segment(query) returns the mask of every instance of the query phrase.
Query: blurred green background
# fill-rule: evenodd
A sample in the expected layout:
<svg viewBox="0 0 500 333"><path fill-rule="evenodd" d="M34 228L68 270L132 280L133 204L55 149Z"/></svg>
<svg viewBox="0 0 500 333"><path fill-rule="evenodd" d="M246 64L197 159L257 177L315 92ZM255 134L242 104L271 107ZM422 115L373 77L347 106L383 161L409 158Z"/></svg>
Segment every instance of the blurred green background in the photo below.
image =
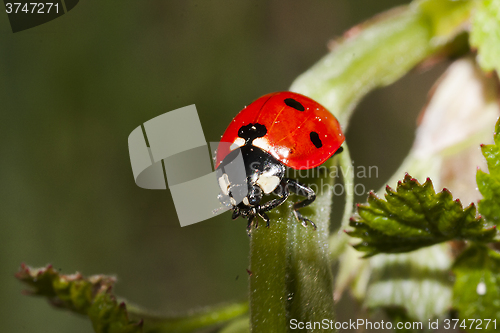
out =
<svg viewBox="0 0 500 333"><path fill-rule="evenodd" d="M232 118L241 108L263 94L287 89L293 80L327 52L327 42L354 25L382 11L407 2L399 0L229 1L155 1L144 2L119 1L82 1L69 13L44 25L13 34L6 15L0 15L1 118L0 123L0 328L5 332L93 332L87 319L50 308L44 300L21 296L22 286L13 276L22 261L34 267L51 263L66 274L79 271L85 275L104 273L119 276L115 292L133 302L155 310L173 313L216 303L246 299L247 291L248 240L243 219L231 221L229 212L196 225L180 228L169 191L144 190L135 185L128 156L127 137L140 124L162 113L194 103L197 107L207 141L217 141ZM356 165L379 166L379 178L357 180L369 189L378 189L396 169L411 145L418 113L425 103L427 91L446 66L441 64L426 72L414 71L392 86L372 93L359 105L346 137Z"/></svg>

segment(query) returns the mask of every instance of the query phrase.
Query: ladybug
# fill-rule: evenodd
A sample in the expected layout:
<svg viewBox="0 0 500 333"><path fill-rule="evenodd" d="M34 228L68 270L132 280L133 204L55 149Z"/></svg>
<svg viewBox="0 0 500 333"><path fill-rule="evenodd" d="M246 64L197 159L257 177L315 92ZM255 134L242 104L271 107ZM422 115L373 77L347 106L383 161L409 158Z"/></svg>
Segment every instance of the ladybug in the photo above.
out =
<svg viewBox="0 0 500 333"><path fill-rule="evenodd" d="M266 213L285 202L291 193L305 197L302 201L297 202L293 205L295 218L305 226L309 223L316 229L316 225L297 210L311 204L316 198L315 191L293 179L285 178L286 168L299 169L310 169L320 165L335 154L343 150L341 146L345 139L337 119L319 103L301 94L290 92L276 92L260 97L237 114L223 134L216 155L216 175L220 188L219 201L233 210L232 218L243 217L248 219L247 230L250 236L252 224L259 215L269 228L270 221ZM278 197L262 204L263 196L274 195ZM244 164L231 168L239 155ZM259 226L256 220L255 227Z"/></svg>

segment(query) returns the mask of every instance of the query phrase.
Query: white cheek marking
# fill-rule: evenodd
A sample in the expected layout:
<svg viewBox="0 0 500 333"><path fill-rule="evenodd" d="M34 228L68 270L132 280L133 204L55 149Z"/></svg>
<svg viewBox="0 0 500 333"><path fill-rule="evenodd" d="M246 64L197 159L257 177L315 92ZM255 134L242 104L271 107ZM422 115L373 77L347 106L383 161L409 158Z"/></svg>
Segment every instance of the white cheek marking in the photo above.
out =
<svg viewBox="0 0 500 333"><path fill-rule="evenodd" d="M233 206L236 206L237 204L236 200L232 197L230 197L230 201Z"/></svg>
<svg viewBox="0 0 500 333"><path fill-rule="evenodd" d="M266 195L270 193L279 185L280 181L279 177L275 176L267 176L264 174L258 178L257 183Z"/></svg>
<svg viewBox="0 0 500 333"><path fill-rule="evenodd" d="M243 203L248 206L250 206L249 202L247 197L246 197L244 198L243 199Z"/></svg>
<svg viewBox="0 0 500 333"><path fill-rule="evenodd" d="M236 138L232 145L231 143L230 149L231 151L244 145L245 143L245 139L239 137L237 138Z"/></svg>
<svg viewBox="0 0 500 333"><path fill-rule="evenodd" d="M219 178L219 185L221 189L221 190L225 195L229 195L229 180L227 174L223 174L223 176Z"/></svg>

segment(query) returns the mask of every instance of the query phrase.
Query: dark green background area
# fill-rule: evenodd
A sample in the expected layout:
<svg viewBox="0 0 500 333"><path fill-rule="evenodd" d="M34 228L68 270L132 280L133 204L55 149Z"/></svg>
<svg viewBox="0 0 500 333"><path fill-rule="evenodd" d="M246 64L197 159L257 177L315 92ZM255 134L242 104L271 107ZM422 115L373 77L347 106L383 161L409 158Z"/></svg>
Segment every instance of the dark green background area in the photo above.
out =
<svg viewBox="0 0 500 333"><path fill-rule="evenodd" d="M231 221L228 213L192 226L180 228L169 191L142 190L134 184L128 153L127 136L140 124L162 113L195 103L208 141L217 141L232 118L241 108L263 94L287 89L293 80L327 52L327 42L354 25L382 11L405 2L393 0L235 1L157 1L82 1L69 13L44 25L13 34L6 14L0 16L0 231L0 330L7 332L92 332L91 325L86 319L51 309L44 300L21 296L23 286L12 276L22 261L37 267L50 263L67 274L79 270L86 275L101 273L115 274L120 278L114 292L136 303L159 311L176 312L216 303L245 299L247 293L248 241L243 220ZM441 65L425 73L412 73L393 86L374 92L364 100L354 115L347 138L356 165L379 166L379 178L360 179L368 189L377 188L394 172L410 147L418 113L425 103L427 91L445 66Z"/></svg>

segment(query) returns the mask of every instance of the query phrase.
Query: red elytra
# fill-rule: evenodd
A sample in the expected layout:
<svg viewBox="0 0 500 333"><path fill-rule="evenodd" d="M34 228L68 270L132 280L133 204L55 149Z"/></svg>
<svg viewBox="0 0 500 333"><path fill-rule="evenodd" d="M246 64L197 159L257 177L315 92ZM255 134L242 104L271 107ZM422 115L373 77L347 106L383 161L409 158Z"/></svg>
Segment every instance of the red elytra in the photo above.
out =
<svg viewBox="0 0 500 333"><path fill-rule="evenodd" d="M233 149L243 145L245 140L238 137L238 131L243 126L256 123L266 126L267 132L264 137L253 140L252 145L259 147L271 154L285 165L294 169L309 169L319 166L337 151L345 139L337 119L330 112L317 102L303 95L292 92L276 92L262 96L238 113L225 131L221 139L221 143L231 143ZM217 152L216 163L216 168L231 151L229 144L220 144Z"/></svg>

